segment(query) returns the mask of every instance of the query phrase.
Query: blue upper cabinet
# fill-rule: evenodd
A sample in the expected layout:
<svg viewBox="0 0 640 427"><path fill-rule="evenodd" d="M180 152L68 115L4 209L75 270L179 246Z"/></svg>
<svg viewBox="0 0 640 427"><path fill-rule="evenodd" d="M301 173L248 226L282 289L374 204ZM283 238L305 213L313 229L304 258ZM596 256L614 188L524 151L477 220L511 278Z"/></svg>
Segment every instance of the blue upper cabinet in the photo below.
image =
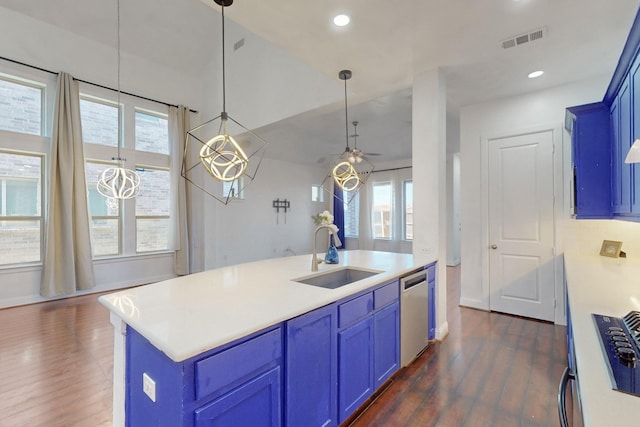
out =
<svg viewBox="0 0 640 427"><path fill-rule="evenodd" d="M613 75L602 102L568 108L564 127L571 132L574 182L573 194L576 218L614 218L633 221L640 221L640 164L626 164L624 160L634 140L640 137L640 13L637 13L633 24Z"/></svg>
<svg viewBox="0 0 640 427"><path fill-rule="evenodd" d="M571 132L572 150L573 180L573 201L576 217L582 219L594 219L611 218L612 212L612 194L611 153L610 120L608 107L603 102L567 108L565 127Z"/></svg>

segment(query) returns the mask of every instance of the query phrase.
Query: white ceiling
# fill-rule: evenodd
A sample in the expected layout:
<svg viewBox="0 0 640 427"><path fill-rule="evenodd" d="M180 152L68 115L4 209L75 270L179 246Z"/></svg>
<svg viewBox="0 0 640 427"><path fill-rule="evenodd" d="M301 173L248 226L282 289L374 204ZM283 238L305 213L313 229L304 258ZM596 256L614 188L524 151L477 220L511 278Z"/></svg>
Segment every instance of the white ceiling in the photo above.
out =
<svg viewBox="0 0 640 427"><path fill-rule="evenodd" d="M325 75L338 81L338 72L345 68L353 70L353 77L349 82L349 121L358 120L358 144L364 151L383 153L386 160L410 156L411 88L413 76L436 67L442 68L447 84L447 97L450 109L498 98L521 94L598 76L611 76L638 8L640 0L405 0L398 1L365 0L237 0L224 11L227 17ZM184 64L184 71L205 66L208 58L199 51L194 41L219 41L219 7L211 0L121 0L122 49L169 67ZM337 154L345 147L344 110L339 103L321 111L309 112L258 130L267 141L278 141L269 151L291 160L314 163L329 154ZM0 0L1 6L109 45L115 45L115 0ZM547 30L543 39L510 49L501 48L502 40L543 27ZM336 13L348 13L353 21L347 28L336 28L331 21ZM546 72L541 78L530 80L525 75L540 68ZM184 49L184 41L190 41L194 49Z"/></svg>

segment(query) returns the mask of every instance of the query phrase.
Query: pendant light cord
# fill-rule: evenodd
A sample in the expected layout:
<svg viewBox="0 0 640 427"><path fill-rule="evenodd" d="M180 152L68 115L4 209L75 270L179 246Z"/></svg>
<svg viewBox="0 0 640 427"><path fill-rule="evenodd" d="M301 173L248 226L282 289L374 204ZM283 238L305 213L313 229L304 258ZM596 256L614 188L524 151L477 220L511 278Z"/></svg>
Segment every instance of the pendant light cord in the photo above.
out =
<svg viewBox="0 0 640 427"><path fill-rule="evenodd" d="M223 115L226 116L226 96L225 89L226 85L225 66L225 30L224 7L224 0L221 5L222 27L222 81L223 89L222 87L223 110Z"/></svg>
<svg viewBox="0 0 640 427"><path fill-rule="evenodd" d="M346 144L346 148L349 149L348 134L349 134L348 130L348 126L347 97L347 80L345 77L344 82L345 103L345 126Z"/></svg>
<svg viewBox="0 0 640 427"><path fill-rule="evenodd" d="M120 82L121 76L121 56L120 49L121 51L120 34L120 0L117 0L117 101L118 123L117 159L121 167L123 161L121 157L120 148L121 150L122 137L121 124L122 120L121 115L121 105L120 101L121 95L121 86Z"/></svg>

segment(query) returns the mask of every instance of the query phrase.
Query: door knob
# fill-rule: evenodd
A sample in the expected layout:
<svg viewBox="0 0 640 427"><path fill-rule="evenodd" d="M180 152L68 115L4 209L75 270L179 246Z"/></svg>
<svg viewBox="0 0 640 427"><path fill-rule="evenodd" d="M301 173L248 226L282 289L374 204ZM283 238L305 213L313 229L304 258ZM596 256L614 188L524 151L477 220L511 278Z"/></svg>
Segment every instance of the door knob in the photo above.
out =
<svg viewBox="0 0 640 427"><path fill-rule="evenodd" d="M497 249L497 245L493 244L491 245L491 249L495 249L493 250Z"/></svg>

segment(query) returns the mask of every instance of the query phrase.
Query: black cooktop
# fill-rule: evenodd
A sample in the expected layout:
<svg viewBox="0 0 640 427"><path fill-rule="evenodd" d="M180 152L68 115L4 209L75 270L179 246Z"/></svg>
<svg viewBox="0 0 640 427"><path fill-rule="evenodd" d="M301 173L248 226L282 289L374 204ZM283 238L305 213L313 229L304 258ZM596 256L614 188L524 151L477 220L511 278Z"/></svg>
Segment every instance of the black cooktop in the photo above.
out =
<svg viewBox="0 0 640 427"><path fill-rule="evenodd" d="M632 311L622 318L619 318L596 314L592 314L598 331L604 354L607 360L613 389L640 397L640 311Z"/></svg>

